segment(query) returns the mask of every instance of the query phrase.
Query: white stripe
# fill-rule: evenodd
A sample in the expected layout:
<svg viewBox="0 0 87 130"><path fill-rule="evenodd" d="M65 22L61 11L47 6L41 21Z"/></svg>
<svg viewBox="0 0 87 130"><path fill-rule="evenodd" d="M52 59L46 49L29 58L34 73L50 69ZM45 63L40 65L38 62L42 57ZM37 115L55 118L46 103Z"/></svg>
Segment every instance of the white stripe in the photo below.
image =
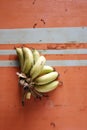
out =
<svg viewBox="0 0 87 130"><path fill-rule="evenodd" d="M42 54L87 54L87 49L65 49L63 50L37 50ZM0 55L12 55L10 54L16 55L16 51L14 50L0 50Z"/></svg>
<svg viewBox="0 0 87 130"><path fill-rule="evenodd" d="M45 63L48 65L53 66L62 66L60 67L65 66L73 66L71 67L76 66L87 66L87 60L49 60ZM0 67L12 67L10 66L15 67L19 66L18 61L10 60L6 60L8 61L0 61Z"/></svg>
<svg viewBox="0 0 87 130"><path fill-rule="evenodd" d="M34 28L20 29L0 29L0 44L11 44L16 43L14 44L19 43L33 43L31 44L36 43L73 43L71 42L78 43L87 43L87 27L64 27L62 28L38 28L32 29Z"/></svg>

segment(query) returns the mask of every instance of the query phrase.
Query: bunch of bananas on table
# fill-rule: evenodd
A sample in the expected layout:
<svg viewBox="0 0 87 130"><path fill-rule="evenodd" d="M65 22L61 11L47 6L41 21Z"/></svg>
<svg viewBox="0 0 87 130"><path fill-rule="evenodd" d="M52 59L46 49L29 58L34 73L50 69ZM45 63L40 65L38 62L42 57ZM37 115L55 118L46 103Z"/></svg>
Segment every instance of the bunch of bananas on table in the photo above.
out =
<svg viewBox="0 0 87 130"><path fill-rule="evenodd" d="M22 86L23 89L22 104L24 104L24 100L26 99L30 99L31 95L32 95L36 98L40 98L40 100L43 95L44 97L44 93L49 92L53 90L59 86L60 82L59 83L58 78L59 74L53 67L46 65L46 58L42 55L40 54L38 50L34 49L30 49L27 47L18 47L17 49L16 47L16 52L18 57L21 70L20 74L19 72L15 73L18 75L19 83L19 85Z"/></svg>

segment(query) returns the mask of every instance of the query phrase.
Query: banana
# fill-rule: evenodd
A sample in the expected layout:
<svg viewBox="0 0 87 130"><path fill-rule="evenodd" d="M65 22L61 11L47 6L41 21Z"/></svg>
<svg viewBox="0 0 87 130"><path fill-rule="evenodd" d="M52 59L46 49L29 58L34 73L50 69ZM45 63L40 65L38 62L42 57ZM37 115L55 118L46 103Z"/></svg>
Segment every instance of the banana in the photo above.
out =
<svg viewBox="0 0 87 130"><path fill-rule="evenodd" d="M22 72L24 62L24 58L22 48L16 48L16 52L18 56L21 69Z"/></svg>
<svg viewBox="0 0 87 130"><path fill-rule="evenodd" d="M36 63L40 56L40 54L36 49L34 50L33 51L34 63Z"/></svg>
<svg viewBox="0 0 87 130"><path fill-rule="evenodd" d="M29 48L25 47L21 48L23 49L24 58L25 60L24 61L23 72L26 74L28 74L33 64L33 56L32 52Z"/></svg>
<svg viewBox="0 0 87 130"><path fill-rule="evenodd" d="M50 66L46 65L45 65L42 70L40 74L41 75L49 73L54 71L54 68Z"/></svg>
<svg viewBox="0 0 87 130"><path fill-rule="evenodd" d="M35 90L37 90L39 92L44 93L49 92L57 88L59 84L59 81L54 81L45 85L37 86L35 86Z"/></svg>
<svg viewBox="0 0 87 130"><path fill-rule="evenodd" d="M44 56L40 56L39 58L32 68L30 72L30 75L32 79L34 79L39 75L43 68L45 64L46 60Z"/></svg>
<svg viewBox="0 0 87 130"><path fill-rule="evenodd" d="M26 95L26 99L30 99L31 97L31 92L27 92Z"/></svg>
<svg viewBox="0 0 87 130"><path fill-rule="evenodd" d="M58 72L54 71L55 72L51 72L47 74L41 76L35 79L35 84L37 85L41 85L49 83L55 80L58 76Z"/></svg>
<svg viewBox="0 0 87 130"><path fill-rule="evenodd" d="M18 47L17 49L16 47L16 52L18 56L20 64L21 69L21 73L17 72L16 74L18 75L19 81L18 79L19 83L19 84L22 88L23 92L22 101L23 106L24 104L25 99L30 99L32 95L36 98L37 98L41 99L44 95L45 97L44 93L49 92L57 88L60 84L61 83L62 85L62 82L58 81L57 78L59 75L59 74L53 67L46 65L45 66L46 60L46 58L39 53L38 50L34 49L32 50L26 47Z"/></svg>

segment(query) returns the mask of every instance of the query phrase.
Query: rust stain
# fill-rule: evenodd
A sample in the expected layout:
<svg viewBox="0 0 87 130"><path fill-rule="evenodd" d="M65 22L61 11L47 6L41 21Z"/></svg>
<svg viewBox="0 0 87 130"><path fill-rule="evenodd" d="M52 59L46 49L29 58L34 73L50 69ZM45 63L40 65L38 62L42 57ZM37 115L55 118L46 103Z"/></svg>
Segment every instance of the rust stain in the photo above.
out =
<svg viewBox="0 0 87 130"><path fill-rule="evenodd" d="M34 5L36 1L37 0L35 0L31 3Z"/></svg>
<svg viewBox="0 0 87 130"><path fill-rule="evenodd" d="M33 26L33 28L36 28L37 24L36 22Z"/></svg>
<svg viewBox="0 0 87 130"><path fill-rule="evenodd" d="M69 70L67 69L65 69L64 72L64 74Z"/></svg>
<svg viewBox="0 0 87 130"><path fill-rule="evenodd" d="M58 107L62 107L60 108L64 107L67 107L69 105L63 104L56 104L53 106Z"/></svg>
<svg viewBox="0 0 87 130"><path fill-rule="evenodd" d="M51 122L50 125L51 126L54 128L55 127L56 127L55 123L53 122Z"/></svg>
<svg viewBox="0 0 87 130"><path fill-rule="evenodd" d="M65 11L66 12L69 10L66 8Z"/></svg>
<svg viewBox="0 0 87 130"><path fill-rule="evenodd" d="M40 20L44 23L42 24L46 24L46 23L44 19L42 19Z"/></svg>
<svg viewBox="0 0 87 130"><path fill-rule="evenodd" d="M55 45L51 44L53 45L49 44L47 45L47 49L57 49L58 45L56 43Z"/></svg>
<svg viewBox="0 0 87 130"><path fill-rule="evenodd" d="M79 48L83 47L83 44L73 43L72 44L70 43L66 44L66 43L62 44L56 44L52 45L54 44L50 45L52 44L47 44L47 49L64 49L75 48Z"/></svg>

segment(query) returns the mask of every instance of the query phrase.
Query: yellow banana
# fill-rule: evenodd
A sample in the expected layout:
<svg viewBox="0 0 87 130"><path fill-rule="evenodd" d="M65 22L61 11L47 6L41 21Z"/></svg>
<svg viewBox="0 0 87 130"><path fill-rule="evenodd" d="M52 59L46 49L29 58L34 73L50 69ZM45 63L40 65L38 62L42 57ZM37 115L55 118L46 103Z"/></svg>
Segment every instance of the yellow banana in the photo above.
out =
<svg viewBox="0 0 87 130"><path fill-rule="evenodd" d="M33 56L32 52L29 48L25 47L21 48L23 49L24 58L24 62L23 71L25 74L28 74L33 64Z"/></svg>
<svg viewBox="0 0 87 130"><path fill-rule="evenodd" d="M49 92L53 90L58 87L59 83L59 81L53 81L53 82L43 85L39 86L35 86L35 91L36 89L39 93L40 92L44 93Z"/></svg>
<svg viewBox="0 0 87 130"><path fill-rule="evenodd" d="M46 74L50 72L53 72L54 70L54 68L50 66L46 65L45 64L40 74L41 75Z"/></svg>
<svg viewBox="0 0 87 130"><path fill-rule="evenodd" d="M33 51L34 63L36 63L40 56L40 54L36 49L34 50Z"/></svg>
<svg viewBox="0 0 87 130"><path fill-rule="evenodd" d="M30 99L31 97L31 92L27 92L26 95L26 99Z"/></svg>
<svg viewBox="0 0 87 130"><path fill-rule="evenodd" d="M22 72L24 62L24 58L22 48L16 48L16 53L17 53L20 64L21 70Z"/></svg>
<svg viewBox="0 0 87 130"><path fill-rule="evenodd" d="M44 56L40 56L36 63L35 64L32 68L30 72L30 75L32 79L34 79L39 75L43 68L45 64L46 60Z"/></svg>
<svg viewBox="0 0 87 130"><path fill-rule="evenodd" d="M55 72L51 72L47 74L41 76L35 79L35 84L40 85L46 84L51 82L55 80L58 76L58 72L54 71Z"/></svg>
<svg viewBox="0 0 87 130"><path fill-rule="evenodd" d="M35 98L40 98L40 100L43 95L44 97L43 93L49 92L55 89L59 86L61 82L58 81L57 78L59 75L59 74L53 67L46 65L45 66L46 60L46 58L44 56L40 55L40 54L35 48L33 51L30 49L26 47L21 48L21 47L17 48L16 47L16 52L18 56L20 64L21 69L21 73L17 72L16 74L18 75L19 80L19 84L23 89L22 105L23 104L24 104L25 97L26 99L30 99L32 94Z"/></svg>

